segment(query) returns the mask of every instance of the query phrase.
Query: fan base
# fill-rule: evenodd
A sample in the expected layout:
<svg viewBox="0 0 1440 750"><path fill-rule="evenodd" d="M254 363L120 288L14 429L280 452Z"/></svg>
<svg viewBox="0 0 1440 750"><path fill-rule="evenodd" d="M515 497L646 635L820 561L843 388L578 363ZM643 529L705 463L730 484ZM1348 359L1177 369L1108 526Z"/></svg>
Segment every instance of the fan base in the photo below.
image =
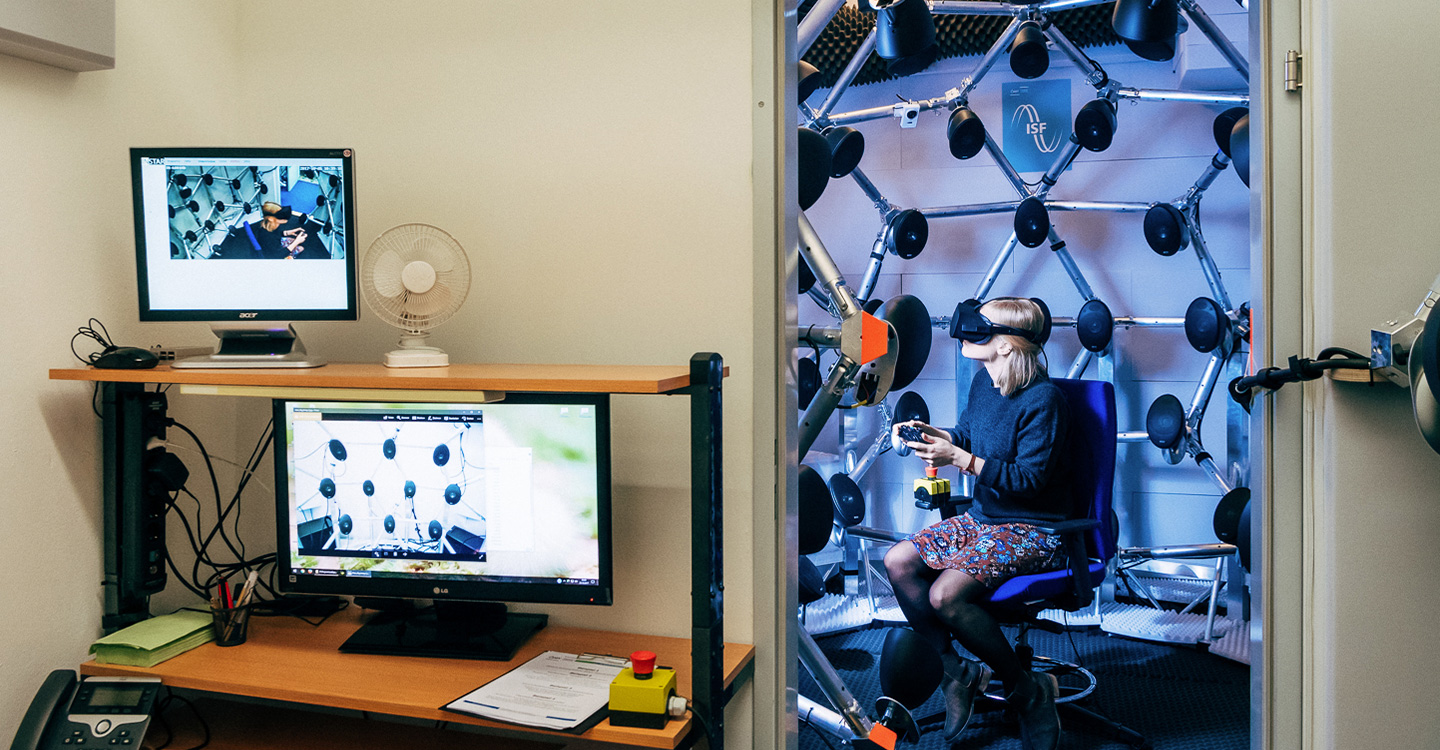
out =
<svg viewBox="0 0 1440 750"><path fill-rule="evenodd" d="M385 355L383 363L386 367L398 368L415 367L444 367L450 364L448 354L441 350L432 348L425 349L402 349L389 352Z"/></svg>

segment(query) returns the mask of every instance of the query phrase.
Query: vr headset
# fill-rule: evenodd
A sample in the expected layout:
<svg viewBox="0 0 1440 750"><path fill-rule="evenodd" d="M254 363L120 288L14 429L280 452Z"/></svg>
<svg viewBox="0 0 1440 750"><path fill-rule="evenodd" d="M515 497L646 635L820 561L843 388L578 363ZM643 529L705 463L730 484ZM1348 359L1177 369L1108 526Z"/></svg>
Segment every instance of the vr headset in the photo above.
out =
<svg viewBox="0 0 1440 750"><path fill-rule="evenodd" d="M959 303L951 317L949 333L952 338L968 341L978 344L986 343L995 335L1014 335L1042 346L1048 339L1052 326L1051 315L1047 305L1040 298L1027 298L1039 307L1043 320L1042 329L1038 332L996 324L979 312L984 302L974 299L969 299ZM1006 300L1023 299L1014 297L999 297L994 300Z"/></svg>

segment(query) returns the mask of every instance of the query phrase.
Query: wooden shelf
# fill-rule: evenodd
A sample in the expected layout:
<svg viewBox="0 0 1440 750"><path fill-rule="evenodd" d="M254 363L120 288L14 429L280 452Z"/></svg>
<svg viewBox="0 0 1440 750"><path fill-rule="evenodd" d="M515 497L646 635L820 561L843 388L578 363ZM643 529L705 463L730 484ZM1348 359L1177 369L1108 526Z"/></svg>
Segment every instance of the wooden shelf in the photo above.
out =
<svg viewBox="0 0 1440 750"><path fill-rule="evenodd" d="M327 388L424 391L468 391L663 394L677 392L691 385L689 366L561 365L521 364L456 364L440 368L388 368L380 364L334 363L313 369L174 369L163 365L152 369L126 370L85 367L50 369L49 379L94 382L264 387L269 388Z"/></svg>
<svg viewBox="0 0 1440 750"><path fill-rule="evenodd" d="M292 617L251 618L246 644L224 648L209 643L148 669L87 662L80 668L84 675L143 675L160 677L167 686L240 696L503 729L518 728L439 708L544 651L593 652L623 655L642 649L655 652L661 665L678 667L678 694L690 697L691 640L551 626L539 631L520 651L513 662L461 660L341 653L337 648L359 625L363 613L353 606L316 627ZM676 749L691 728L691 714L657 730L610 726L608 718L578 737L583 739L654 748ZM749 670L755 655L754 646L726 643L724 649L724 684L728 687ZM563 738L577 736L524 727L524 731Z"/></svg>

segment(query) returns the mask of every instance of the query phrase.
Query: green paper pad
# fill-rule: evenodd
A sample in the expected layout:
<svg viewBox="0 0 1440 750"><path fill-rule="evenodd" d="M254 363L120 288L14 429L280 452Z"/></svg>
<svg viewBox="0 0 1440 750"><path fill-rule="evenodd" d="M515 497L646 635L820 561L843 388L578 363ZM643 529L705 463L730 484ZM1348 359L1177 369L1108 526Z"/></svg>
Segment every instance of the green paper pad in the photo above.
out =
<svg viewBox="0 0 1440 750"><path fill-rule="evenodd" d="M89 649L97 663L144 667L150 667L213 640L212 615L204 612L181 611L172 614L155 617L135 624L95 641Z"/></svg>

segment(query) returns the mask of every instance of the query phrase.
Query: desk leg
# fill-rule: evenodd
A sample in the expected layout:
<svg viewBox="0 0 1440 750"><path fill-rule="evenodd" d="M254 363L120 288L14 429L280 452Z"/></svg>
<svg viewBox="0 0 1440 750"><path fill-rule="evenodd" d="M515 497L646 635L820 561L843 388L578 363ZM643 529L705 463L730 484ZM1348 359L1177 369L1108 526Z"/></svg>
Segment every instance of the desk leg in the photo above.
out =
<svg viewBox="0 0 1440 750"><path fill-rule="evenodd" d="M722 394L723 362L719 354L699 353L692 357L690 370L692 494L692 697L694 710L708 734L711 748L721 750L724 746L724 707L728 698L724 688L723 632L722 475Z"/></svg>
<svg viewBox="0 0 1440 750"><path fill-rule="evenodd" d="M166 582L164 550L165 494L151 491L146 485L146 444L151 437L165 437L166 398L163 393L147 392L142 383L102 383L102 412L105 600L102 627L108 633L148 617L148 596L164 589Z"/></svg>

